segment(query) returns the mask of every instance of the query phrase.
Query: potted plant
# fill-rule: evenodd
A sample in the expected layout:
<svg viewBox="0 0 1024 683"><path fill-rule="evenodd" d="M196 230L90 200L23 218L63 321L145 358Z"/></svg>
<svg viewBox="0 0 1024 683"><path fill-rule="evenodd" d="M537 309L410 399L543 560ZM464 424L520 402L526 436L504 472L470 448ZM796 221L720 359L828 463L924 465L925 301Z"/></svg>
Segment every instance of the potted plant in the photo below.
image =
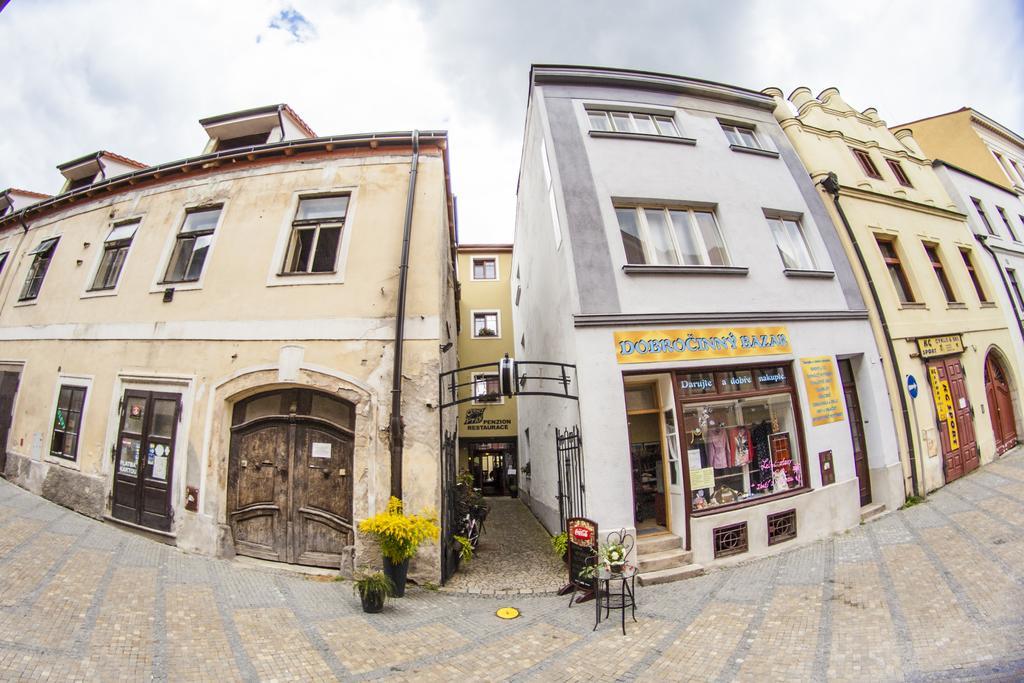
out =
<svg viewBox="0 0 1024 683"><path fill-rule="evenodd" d="M405 514L402 501L395 497L391 497L386 510L361 521L358 527L361 532L374 536L380 545L384 561L384 572L394 582L394 597L403 597L404 593L409 561L416 553L419 546L427 540L438 540L440 529L435 516L429 513L413 514Z"/></svg>
<svg viewBox="0 0 1024 683"><path fill-rule="evenodd" d="M473 556L473 548L471 540L468 537L460 535L454 535L452 539L457 543L459 556L461 562L469 563Z"/></svg>
<svg viewBox="0 0 1024 683"><path fill-rule="evenodd" d="M562 532L551 537L550 541L551 547L555 554L564 560L567 560L568 538L566 532Z"/></svg>
<svg viewBox="0 0 1024 683"><path fill-rule="evenodd" d="M492 337L496 336L496 331L487 327L483 327L478 330L477 335L479 337Z"/></svg>
<svg viewBox="0 0 1024 683"><path fill-rule="evenodd" d="M385 602L394 595L395 587L392 581L381 571L358 574L354 583L354 592L360 595L363 611L367 613L380 613L383 609Z"/></svg>
<svg viewBox="0 0 1024 683"><path fill-rule="evenodd" d="M614 574L620 574L625 566L628 553L626 548L621 542L613 541L599 545L595 563L589 565L582 570L581 575L585 578L592 578L596 576L599 569L603 568Z"/></svg>

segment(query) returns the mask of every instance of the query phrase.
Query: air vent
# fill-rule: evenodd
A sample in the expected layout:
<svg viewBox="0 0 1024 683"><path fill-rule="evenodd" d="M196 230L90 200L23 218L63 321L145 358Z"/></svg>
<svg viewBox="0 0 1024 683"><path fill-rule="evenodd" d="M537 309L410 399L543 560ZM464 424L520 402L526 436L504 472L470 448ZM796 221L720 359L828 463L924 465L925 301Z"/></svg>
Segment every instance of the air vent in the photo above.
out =
<svg viewBox="0 0 1024 683"><path fill-rule="evenodd" d="M768 544L769 546L795 539L797 535L797 521L795 508L784 512L767 515Z"/></svg>
<svg viewBox="0 0 1024 683"><path fill-rule="evenodd" d="M748 548L747 522L717 528L713 530L714 548L714 555L716 559L746 552Z"/></svg>

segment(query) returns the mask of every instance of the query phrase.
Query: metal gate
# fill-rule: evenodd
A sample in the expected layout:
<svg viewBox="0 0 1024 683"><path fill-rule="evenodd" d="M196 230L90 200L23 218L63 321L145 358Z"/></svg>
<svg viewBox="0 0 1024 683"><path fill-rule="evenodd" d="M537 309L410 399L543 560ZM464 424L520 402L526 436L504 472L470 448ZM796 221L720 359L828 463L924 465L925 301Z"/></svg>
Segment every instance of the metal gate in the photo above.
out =
<svg viewBox="0 0 1024 683"><path fill-rule="evenodd" d="M458 545L454 538L458 530L457 507L457 470L458 448L456 435L445 430L442 441L442 496L443 500L441 545L442 555L441 561L442 567L442 584L446 582L458 568L460 558Z"/></svg>
<svg viewBox="0 0 1024 683"><path fill-rule="evenodd" d="M563 431L556 428L556 447L558 462L558 492L560 524L561 531L566 531L566 519L573 517L586 517L584 473L582 455L582 441L579 426L577 425Z"/></svg>

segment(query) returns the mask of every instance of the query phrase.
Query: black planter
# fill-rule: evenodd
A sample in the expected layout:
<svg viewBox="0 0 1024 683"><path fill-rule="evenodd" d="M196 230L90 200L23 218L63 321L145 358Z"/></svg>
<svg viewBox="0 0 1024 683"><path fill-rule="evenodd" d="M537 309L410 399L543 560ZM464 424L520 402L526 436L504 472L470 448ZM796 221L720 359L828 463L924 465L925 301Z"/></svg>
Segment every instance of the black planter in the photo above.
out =
<svg viewBox="0 0 1024 683"><path fill-rule="evenodd" d="M409 558L398 564L394 564L390 559L384 556L383 563L383 570L385 575L392 580L395 588L394 597L404 597L409 562Z"/></svg>
<svg viewBox="0 0 1024 683"><path fill-rule="evenodd" d="M377 592L372 592L362 593L361 591L360 595L363 611L367 613L379 613L383 611L385 597L383 593Z"/></svg>

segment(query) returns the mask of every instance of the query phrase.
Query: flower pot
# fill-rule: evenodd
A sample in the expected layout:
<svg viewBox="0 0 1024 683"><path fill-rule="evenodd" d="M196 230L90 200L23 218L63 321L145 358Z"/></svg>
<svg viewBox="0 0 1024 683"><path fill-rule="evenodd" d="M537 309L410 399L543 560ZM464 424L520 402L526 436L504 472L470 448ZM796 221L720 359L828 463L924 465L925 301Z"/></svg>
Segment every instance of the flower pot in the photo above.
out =
<svg viewBox="0 0 1024 683"><path fill-rule="evenodd" d="M621 574L623 570L624 564L622 563L614 563L609 565L610 572L613 574Z"/></svg>
<svg viewBox="0 0 1024 683"><path fill-rule="evenodd" d="M377 592L368 592L366 593L360 593L362 608L365 613L379 613L383 611L385 597L383 593Z"/></svg>
<svg viewBox="0 0 1024 683"><path fill-rule="evenodd" d="M389 558L384 557L383 562L383 570L386 576L391 579L395 587L394 597L404 597L409 562L409 558L398 564L393 563Z"/></svg>

